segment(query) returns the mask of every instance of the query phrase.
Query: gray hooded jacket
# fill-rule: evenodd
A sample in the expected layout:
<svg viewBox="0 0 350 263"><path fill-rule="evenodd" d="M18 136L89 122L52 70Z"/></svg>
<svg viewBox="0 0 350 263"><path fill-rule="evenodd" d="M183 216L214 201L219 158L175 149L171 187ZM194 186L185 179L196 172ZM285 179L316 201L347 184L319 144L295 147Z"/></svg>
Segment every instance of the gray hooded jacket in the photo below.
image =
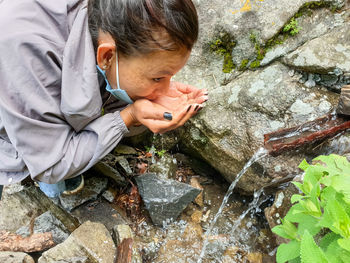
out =
<svg viewBox="0 0 350 263"><path fill-rule="evenodd" d="M87 2L82 0L61 0L57 1L39 0L0 0L0 143L0 186L20 181L29 175L35 180L52 183L80 174L91 167L115 147L128 130L120 116L119 111L101 116L102 100L96 68L95 56L87 21Z"/></svg>

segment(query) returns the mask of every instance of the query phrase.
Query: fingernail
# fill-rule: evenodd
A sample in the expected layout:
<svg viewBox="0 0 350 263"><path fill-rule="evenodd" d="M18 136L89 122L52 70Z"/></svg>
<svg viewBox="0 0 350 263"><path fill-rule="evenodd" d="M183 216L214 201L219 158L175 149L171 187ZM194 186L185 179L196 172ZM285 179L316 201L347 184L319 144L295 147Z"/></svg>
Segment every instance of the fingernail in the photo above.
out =
<svg viewBox="0 0 350 263"><path fill-rule="evenodd" d="M194 111L198 111L197 110L199 106L200 105L197 105L194 110Z"/></svg>
<svg viewBox="0 0 350 263"><path fill-rule="evenodd" d="M189 112L190 108L191 110L192 105L190 105L187 110L186 112Z"/></svg>
<svg viewBox="0 0 350 263"><path fill-rule="evenodd" d="M164 118L164 119L168 120L172 120L172 114L168 112L164 112L163 116Z"/></svg>
<svg viewBox="0 0 350 263"><path fill-rule="evenodd" d="M204 94L204 95L208 95L208 92L207 92L205 93Z"/></svg>
<svg viewBox="0 0 350 263"><path fill-rule="evenodd" d="M200 107L197 111L197 113L204 108L202 107Z"/></svg>
<svg viewBox="0 0 350 263"><path fill-rule="evenodd" d="M204 102L203 103L208 101L208 99L204 100Z"/></svg>

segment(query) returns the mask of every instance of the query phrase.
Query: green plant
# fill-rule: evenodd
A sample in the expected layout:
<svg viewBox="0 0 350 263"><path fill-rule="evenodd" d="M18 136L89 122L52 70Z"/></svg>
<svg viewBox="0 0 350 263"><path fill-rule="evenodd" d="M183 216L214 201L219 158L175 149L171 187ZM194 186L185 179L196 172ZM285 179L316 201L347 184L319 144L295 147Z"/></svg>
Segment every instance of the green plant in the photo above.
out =
<svg viewBox="0 0 350 263"><path fill-rule="evenodd" d="M283 32L288 33L292 36L296 35L301 29L302 28L298 26L298 21L293 17L289 22L289 23L284 26L283 31Z"/></svg>
<svg viewBox="0 0 350 263"><path fill-rule="evenodd" d="M166 150L165 149L159 150L157 150L152 144L152 147L145 146L146 151L150 153L158 155L158 157L162 157L166 152Z"/></svg>
<svg viewBox="0 0 350 263"><path fill-rule="evenodd" d="M274 233L282 237L291 240L286 244L282 244L278 247L276 259L278 263L283 262L321 263L326 262L333 263L350 262L350 164L345 157L334 155L320 156L314 159L313 164L309 165L305 160L298 167L305 171L303 183L293 183L301 190L302 194L297 194L292 196L291 201L293 205L288 212L281 224L271 229Z"/></svg>
<svg viewBox="0 0 350 263"><path fill-rule="evenodd" d="M236 65L234 64L232 54L234 46L235 48L236 43L233 37L228 33L223 31L217 39L209 43L209 47L211 51L219 55L224 57L223 70L224 73L230 73L234 69Z"/></svg>

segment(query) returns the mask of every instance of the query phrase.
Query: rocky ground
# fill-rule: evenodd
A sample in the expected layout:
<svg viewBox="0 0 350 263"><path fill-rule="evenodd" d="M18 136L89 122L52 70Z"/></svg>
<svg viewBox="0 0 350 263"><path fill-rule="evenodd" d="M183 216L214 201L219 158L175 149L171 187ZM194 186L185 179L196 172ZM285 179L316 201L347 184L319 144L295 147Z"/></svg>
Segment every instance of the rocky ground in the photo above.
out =
<svg viewBox="0 0 350 263"><path fill-rule="evenodd" d="M32 182L5 187L3 199L0 203L1 214L0 219L0 250L10 250L11 252L0 252L0 262L123 262L197 262L203 243L204 233L219 208L228 186L215 171L203 163L179 153L173 154L158 152L143 152L130 147L120 146L85 176L85 187L81 193L71 196L61 196L57 200L48 199ZM233 194L208 239L207 253L203 262L266 262L274 262L274 239L266 222L263 218L261 208L271 203L270 196L264 194L259 198L261 207L256 207L239 223L238 218L248 208L251 198ZM43 241L35 235L53 234ZM16 241L8 238L9 233L16 236ZM147 182L150 178L151 187L147 191ZM165 185L167 192L165 196L161 189ZM154 176L161 183L157 187ZM172 197L171 192L177 194Z"/></svg>

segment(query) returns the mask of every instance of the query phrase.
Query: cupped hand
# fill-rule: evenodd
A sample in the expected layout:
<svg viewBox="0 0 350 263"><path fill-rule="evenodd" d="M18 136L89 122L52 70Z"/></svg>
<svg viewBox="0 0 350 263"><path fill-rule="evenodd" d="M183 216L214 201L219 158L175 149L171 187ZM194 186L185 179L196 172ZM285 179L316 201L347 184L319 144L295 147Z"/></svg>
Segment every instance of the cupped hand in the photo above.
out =
<svg viewBox="0 0 350 263"><path fill-rule="evenodd" d="M208 100L208 91L205 89L199 89L193 86L177 82L170 82L170 85L167 91L155 99L151 101L156 103L166 108L171 111L175 111L180 109L188 105L193 105L194 107L199 106L196 108L202 107L201 104Z"/></svg>
<svg viewBox="0 0 350 263"><path fill-rule="evenodd" d="M121 115L124 121L128 127L136 124L141 124L147 127L154 133L159 133L161 134L166 132L177 128L181 126L192 116L198 111L198 108L188 104L181 107L177 107L171 111L163 106L153 102L146 99L137 100L122 111L121 110ZM164 113L171 113L172 119L168 120L164 117Z"/></svg>

